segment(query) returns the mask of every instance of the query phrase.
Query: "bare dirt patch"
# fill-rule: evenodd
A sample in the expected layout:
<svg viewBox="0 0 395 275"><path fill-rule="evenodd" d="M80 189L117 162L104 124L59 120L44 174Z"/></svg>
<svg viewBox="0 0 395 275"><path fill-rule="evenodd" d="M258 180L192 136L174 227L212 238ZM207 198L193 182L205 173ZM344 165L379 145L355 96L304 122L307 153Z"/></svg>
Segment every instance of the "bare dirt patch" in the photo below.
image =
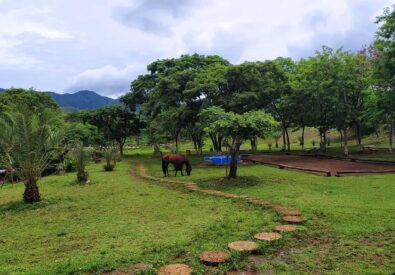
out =
<svg viewBox="0 0 395 275"><path fill-rule="evenodd" d="M395 173L395 165L390 163L379 163L363 161L356 161L335 159L324 157L305 156L280 154L263 154L250 156L247 158L252 161L282 168L287 168L300 170L308 172L315 172L324 175L330 174L331 175L355 175L366 174L389 173Z"/></svg>

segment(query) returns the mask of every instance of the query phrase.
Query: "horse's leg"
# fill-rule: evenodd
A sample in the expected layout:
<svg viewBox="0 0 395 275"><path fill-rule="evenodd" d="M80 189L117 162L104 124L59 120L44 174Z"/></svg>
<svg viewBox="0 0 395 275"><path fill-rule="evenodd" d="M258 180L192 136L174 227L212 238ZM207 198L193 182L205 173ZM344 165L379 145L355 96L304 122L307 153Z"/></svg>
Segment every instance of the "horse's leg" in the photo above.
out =
<svg viewBox="0 0 395 275"><path fill-rule="evenodd" d="M166 162L164 158L162 158L162 169L164 176L165 177L166 177L166 173L168 164Z"/></svg>

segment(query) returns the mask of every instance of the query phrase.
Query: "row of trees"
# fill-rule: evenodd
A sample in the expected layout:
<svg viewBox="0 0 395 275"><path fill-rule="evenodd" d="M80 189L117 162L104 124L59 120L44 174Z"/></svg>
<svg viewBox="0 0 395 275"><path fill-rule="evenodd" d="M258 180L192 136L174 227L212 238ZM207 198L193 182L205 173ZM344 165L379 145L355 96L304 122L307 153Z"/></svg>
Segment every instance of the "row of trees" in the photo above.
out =
<svg viewBox="0 0 395 275"><path fill-rule="evenodd" d="M214 150L221 151L228 136L223 132L213 132L209 130L214 122L223 117L214 117L212 121L206 116L202 116L202 111L214 106L220 107L226 112L241 114L252 111L264 111L272 115L279 123L282 136L284 150L290 150L289 129L303 129L307 127L316 127L320 135L320 148L325 151L328 131L336 128L341 135L345 155L348 155L347 143L353 131L358 144L362 144L362 136L364 132L377 130L378 126L384 126L389 132L389 147L391 152L394 123L394 66L393 61L395 49L394 43L394 10L387 9L382 16L378 18L379 27L374 44L356 53L324 47L314 55L296 62L288 58L279 58L262 62L246 62L239 65L233 65L219 56L184 55L179 58L158 60L147 66L148 73L140 76L131 83L131 91L120 100L132 110L141 109L141 115L147 123L147 131L151 143L156 143L162 140L174 140L177 148L181 134L188 135L192 140L197 152L201 152L205 133L210 137ZM252 132L248 135L253 151L257 146L257 135ZM303 135L300 142L304 145Z"/></svg>

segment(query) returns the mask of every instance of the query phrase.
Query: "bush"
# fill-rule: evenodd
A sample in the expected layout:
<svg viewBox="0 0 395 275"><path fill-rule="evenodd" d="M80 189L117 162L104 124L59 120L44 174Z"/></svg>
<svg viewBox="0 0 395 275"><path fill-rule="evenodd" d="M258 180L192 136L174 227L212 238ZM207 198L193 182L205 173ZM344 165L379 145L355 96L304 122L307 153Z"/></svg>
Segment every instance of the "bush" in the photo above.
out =
<svg viewBox="0 0 395 275"><path fill-rule="evenodd" d="M117 160L119 159L118 151L114 148L106 148L103 152L103 156L106 162L106 163L103 167L105 171L113 171L116 165Z"/></svg>
<svg viewBox="0 0 395 275"><path fill-rule="evenodd" d="M83 147L85 146L81 143L80 143L75 146L75 147L72 152L75 165L77 173L77 181L80 183L88 183L89 181L89 175L87 171L85 170L86 166L89 161L91 157L91 152L92 152L91 148Z"/></svg>
<svg viewBox="0 0 395 275"><path fill-rule="evenodd" d="M71 172L75 172L76 170L76 168L74 162L70 159L65 159L64 162L64 170L66 173Z"/></svg>

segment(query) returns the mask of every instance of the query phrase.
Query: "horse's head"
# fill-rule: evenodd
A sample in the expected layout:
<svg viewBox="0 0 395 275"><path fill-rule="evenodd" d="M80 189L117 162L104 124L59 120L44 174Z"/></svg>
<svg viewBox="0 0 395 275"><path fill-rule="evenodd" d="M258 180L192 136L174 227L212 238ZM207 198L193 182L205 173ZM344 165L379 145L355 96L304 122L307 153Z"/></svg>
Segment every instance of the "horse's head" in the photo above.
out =
<svg viewBox="0 0 395 275"><path fill-rule="evenodd" d="M188 176L190 176L192 169L191 165L188 159L187 158L185 162L186 166L186 171Z"/></svg>

